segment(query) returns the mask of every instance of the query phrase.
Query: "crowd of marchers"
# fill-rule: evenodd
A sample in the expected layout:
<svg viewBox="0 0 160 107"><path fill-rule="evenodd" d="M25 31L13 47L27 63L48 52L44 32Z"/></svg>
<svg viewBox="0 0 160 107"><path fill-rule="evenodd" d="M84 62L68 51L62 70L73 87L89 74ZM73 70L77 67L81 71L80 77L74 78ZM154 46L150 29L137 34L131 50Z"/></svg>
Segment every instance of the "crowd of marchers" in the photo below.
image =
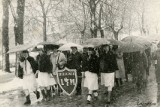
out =
<svg viewBox="0 0 160 107"><path fill-rule="evenodd" d="M82 52L79 52L76 46L71 47L71 52L64 52L58 51L59 45L47 45L36 50L39 54L34 58L29 55L29 51L25 50L20 52L18 66L18 77L22 79L24 83L23 84L23 88L26 96L26 100L24 104L27 105L31 104L30 93L34 92L38 100L42 94L42 101L48 101L52 99L53 95L52 95L56 90L59 86L57 82L57 70L63 69L66 67L70 69L76 69L77 72L78 82L75 95L82 95L82 87L87 87L88 89L87 100L86 98L87 103L91 103L93 97L98 100L99 93L98 92L100 84L106 86L106 99L107 97L106 103L111 103L112 91L115 86L120 86L124 84L124 83L128 81L128 74L131 74L133 79L132 80L135 85L137 90L141 92L146 86L147 82L147 78L149 75L149 71L151 64L152 60L155 60L156 73L157 81L159 84L160 74L160 42L157 47L158 47L157 51L151 54L151 47L143 51L134 52L130 53L123 53L118 50L118 45L109 45L105 44L97 48L90 46L84 47ZM59 89L59 93L62 93L63 91ZM84 82L81 81L84 80ZM40 91L37 90L40 89ZM100 82L99 80L100 77Z"/></svg>

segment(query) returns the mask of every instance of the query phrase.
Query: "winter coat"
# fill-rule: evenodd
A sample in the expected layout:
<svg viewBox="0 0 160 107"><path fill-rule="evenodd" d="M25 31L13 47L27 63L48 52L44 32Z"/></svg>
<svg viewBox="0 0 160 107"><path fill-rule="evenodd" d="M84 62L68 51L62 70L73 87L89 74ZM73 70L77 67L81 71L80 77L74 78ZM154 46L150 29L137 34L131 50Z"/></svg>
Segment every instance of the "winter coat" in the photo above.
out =
<svg viewBox="0 0 160 107"><path fill-rule="evenodd" d="M156 77L157 83L160 83L160 48L156 50L153 55L153 59L156 60L157 64L156 62L155 70L156 68L155 72L156 70L155 74L156 72Z"/></svg>
<svg viewBox="0 0 160 107"><path fill-rule="evenodd" d="M141 83L142 81L146 81L146 69L148 66L148 62L147 57L144 51L143 55L142 53L141 55L140 52L136 52L132 54L134 55L133 56L132 69L133 81L137 83Z"/></svg>
<svg viewBox="0 0 160 107"><path fill-rule="evenodd" d="M90 59L88 55L87 62L88 67L85 69L89 68L88 69L87 71L91 71L90 72L98 74L99 72L99 61L97 56L95 55L91 55Z"/></svg>
<svg viewBox="0 0 160 107"><path fill-rule="evenodd" d="M110 51L108 53L104 53L101 57L101 63L100 61L101 65L100 64L101 68L100 68L102 73L111 73L116 71L117 69L118 71L118 67L116 59L116 55L114 54Z"/></svg>
<svg viewBox="0 0 160 107"><path fill-rule="evenodd" d="M88 54L87 53L83 53L82 56L82 70L83 72L88 70L88 60L87 62Z"/></svg>
<svg viewBox="0 0 160 107"><path fill-rule="evenodd" d="M52 64L50 60L50 56L45 54L41 54L43 55L38 55L37 58L38 66L38 70L41 72L45 72L52 73L52 68L53 68Z"/></svg>
<svg viewBox="0 0 160 107"><path fill-rule="evenodd" d="M75 54L71 53L67 61L69 61L67 63L67 67L70 69L76 69L77 71L77 75L80 76L81 76L81 65L82 59L82 55L77 51Z"/></svg>
<svg viewBox="0 0 160 107"><path fill-rule="evenodd" d="M31 66L33 73L37 73L36 72L38 69L38 65L36 61L35 61L33 57L29 56L28 57L26 60L28 60ZM23 68L19 65L21 64L19 62L18 69L18 77L22 79L24 74ZM23 61L24 61L24 60L23 59Z"/></svg>

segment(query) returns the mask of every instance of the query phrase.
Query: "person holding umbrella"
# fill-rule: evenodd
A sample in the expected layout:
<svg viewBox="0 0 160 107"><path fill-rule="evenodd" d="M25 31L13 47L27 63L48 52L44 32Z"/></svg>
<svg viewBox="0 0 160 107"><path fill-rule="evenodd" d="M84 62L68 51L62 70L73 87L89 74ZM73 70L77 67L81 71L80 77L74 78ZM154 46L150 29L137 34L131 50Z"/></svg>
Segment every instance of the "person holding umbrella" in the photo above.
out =
<svg viewBox="0 0 160 107"><path fill-rule="evenodd" d="M38 73L38 84L40 88L41 92L43 96L43 100L46 101L44 100L49 100L51 99L50 84L49 85L51 74L52 76L52 67L53 67L51 62L50 59L49 55L47 55L45 51L41 48L40 50L39 48L39 55L37 56L38 68L37 75Z"/></svg>
<svg viewBox="0 0 160 107"><path fill-rule="evenodd" d="M116 68L115 67L116 63L115 56L111 50L109 45L107 44L102 46L103 52L103 58L104 56L103 61L103 68L101 68L101 85L104 85L107 89L107 94L108 92L107 99L108 97L107 101L108 105L111 101L111 96L112 88L114 87L115 75Z"/></svg>
<svg viewBox="0 0 160 107"><path fill-rule="evenodd" d="M88 89L87 103L90 104L91 99L92 97L92 93L96 99L98 96L98 91L97 93L98 87L98 80L99 66L98 67L99 63L98 58L95 53L94 50L94 48L93 47L89 47L88 50L88 57L86 59L87 64L84 69L84 71L86 72L82 73L82 77L84 78L84 87L87 87ZM83 68L85 66L82 66L82 70Z"/></svg>
<svg viewBox="0 0 160 107"><path fill-rule="evenodd" d="M26 98L26 100L24 104L27 105L31 104L30 95L31 92L33 92L37 95L36 96L38 100L40 98L40 94L37 90L37 86L36 79L34 74L35 74L38 68L37 64L33 57L29 56L29 52L27 50L23 50L20 54L19 60L18 71L18 77L20 77L23 81L23 88L25 92Z"/></svg>
<svg viewBox="0 0 160 107"><path fill-rule="evenodd" d="M144 50L140 51L138 51L133 53L133 60L132 67L133 65L132 69L133 81L136 85L137 87L137 91L140 92L142 91L142 88L143 90L146 86L147 81L146 70L148 66L148 62L147 57Z"/></svg>
<svg viewBox="0 0 160 107"><path fill-rule="evenodd" d="M155 67L155 69L156 73L155 71L156 75L156 80L158 84L159 87L160 81L160 41L157 45L157 49L158 48L153 54L153 58L156 62Z"/></svg>
<svg viewBox="0 0 160 107"><path fill-rule="evenodd" d="M50 55L50 59L52 63L52 67L53 65L52 70L53 76L50 81L50 87L53 89L54 86L58 87L59 86L55 85L55 80L57 85L58 83L56 78L57 72L57 70L59 70L64 68L67 62L67 60L65 56L62 52L58 52L59 45L58 47L58 45L49 45L45 48L47 49L47 54Z"/></svg>

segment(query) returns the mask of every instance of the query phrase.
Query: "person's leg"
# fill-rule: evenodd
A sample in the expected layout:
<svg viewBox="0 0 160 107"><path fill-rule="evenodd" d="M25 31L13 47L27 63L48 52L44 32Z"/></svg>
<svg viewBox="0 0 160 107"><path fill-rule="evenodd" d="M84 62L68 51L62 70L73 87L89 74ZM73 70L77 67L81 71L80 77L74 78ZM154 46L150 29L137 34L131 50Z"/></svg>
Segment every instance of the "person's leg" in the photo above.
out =
<svg viewBox="0 0 160 107"><path fill-rule="evenodd" d="M120 85L123 85L123 81L121 77L120 80Z"/></svg>
<svg viewBox="0 0 160 107"><path fill-rule="evenodd" d="M39 88L41 89L41 92L43 97L43 101L45 101L47 97L46 91L44 87Z"/></svg>
<svg viewBox="0 0 160 107"><path fill-rule="evenodd" d="M55 94L55 90L54 86L50 86L51 93L51 97L53 97Z"/></svg>
<svg viewBox="0 0 160 107"><path fill-rule="evenodd" d="M93 92L94 97L97 99L98 99L98 92L99 91L95 90Z"/></svg>
<svg viewBox="0 0 160 107"><path fill-rule="evenodd" d="M87 97L87 103L90 104L92 96L93 91L91 90L89 90Z"/></svg>
<svg viewBox="0 0 160 107"><path fill-rule="evenodd" d="M108 89L107 102L108 103L112 102L111 101L111 98L112 86L109 86Z"/></svg>
<svg viewBox="0 0 160 107"><path fill-rule="evenodd" d="M78 78L78 82L76 90L76 92L77 90L76 95L81 95L81 80L82 80L79 76Z"/></svg>
<svg viewBox="0 0 160 107"><path fill-rule="evenodd" d="M30 105L31 103L30 97L29 90L24 90L26 96L26 100L24 104L25 105Z"/></svg>
<svg viewBox="0 0 160 107"><path fill-rule="evenodd" d="M120 85L120 79L119 78L115 78L116 86L119 87Z"/></svg>
<svg viewBox="0 0 160 107"><path fill-rule="evenodd" d="M40 97L40 92L38 90L34 91L35 94L37 99L41 98Z"/></svg>
<svg viewBox="0 0 160 107"><path fill-rule="evenodd" d="M48 86L47 88L46 86L47 92L47 100L51 100L51 93L50 86Z"/></svg>

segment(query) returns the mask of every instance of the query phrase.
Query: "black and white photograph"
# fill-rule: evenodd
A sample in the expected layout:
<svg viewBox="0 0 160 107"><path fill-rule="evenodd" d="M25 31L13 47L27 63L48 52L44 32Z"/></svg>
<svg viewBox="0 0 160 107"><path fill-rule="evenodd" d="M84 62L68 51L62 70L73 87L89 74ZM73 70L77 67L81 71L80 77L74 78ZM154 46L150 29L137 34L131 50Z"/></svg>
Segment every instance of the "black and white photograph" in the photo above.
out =
<svg viewBox="0 0 160 107"><path fill-rule="evenodd" d="M160 107L160 0L0 0L0 107Z"/></svg>

